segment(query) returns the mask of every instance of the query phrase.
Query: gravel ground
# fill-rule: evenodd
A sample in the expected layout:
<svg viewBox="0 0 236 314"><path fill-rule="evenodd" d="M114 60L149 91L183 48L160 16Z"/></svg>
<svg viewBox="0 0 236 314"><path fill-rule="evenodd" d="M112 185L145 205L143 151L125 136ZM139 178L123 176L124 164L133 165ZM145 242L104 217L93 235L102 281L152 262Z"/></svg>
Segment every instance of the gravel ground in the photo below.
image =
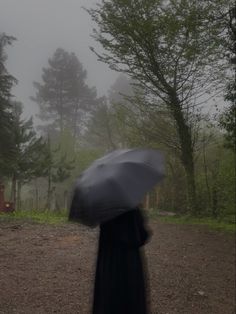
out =
<svg viewBox="0 0 236 314"><path fill-rule="evenodd" d="M0 221L0 314L50 314L54 313L65 314L90 314L96 255L98 230L85 228L76 224L50 225L19 221ZM153 234L150 242L146 245L145 250L149 283L149 295L151 314L235 314L235 247L234 236L216 231L210 231L206 227L170 224L159 222L149 224Z"/></svg>

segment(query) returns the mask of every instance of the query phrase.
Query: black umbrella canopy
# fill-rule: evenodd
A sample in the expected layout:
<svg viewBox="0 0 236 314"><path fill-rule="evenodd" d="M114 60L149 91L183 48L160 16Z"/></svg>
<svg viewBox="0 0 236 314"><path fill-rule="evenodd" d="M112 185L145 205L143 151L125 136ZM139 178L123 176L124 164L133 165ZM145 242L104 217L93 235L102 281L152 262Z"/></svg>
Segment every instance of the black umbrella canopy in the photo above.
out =
<svg viewBox="0 0 236 314"><path fill-rule="evenodd" d="M93 226L114 218L124 212L134 208L142 201L145 194L164 178L164 158L160 151L152 149L121 149L116 150L93 162L90 167L81 174L76 183L70 211L70 218L78 220L87 225Z"/></svg>

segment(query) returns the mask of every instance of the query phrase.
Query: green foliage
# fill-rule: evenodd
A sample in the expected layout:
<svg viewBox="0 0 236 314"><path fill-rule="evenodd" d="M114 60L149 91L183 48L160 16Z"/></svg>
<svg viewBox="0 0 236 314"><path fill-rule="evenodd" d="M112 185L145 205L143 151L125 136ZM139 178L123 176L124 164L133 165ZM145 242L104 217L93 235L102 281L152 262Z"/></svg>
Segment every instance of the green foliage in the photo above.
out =
<svg viewBox="0 0 236 314"><path fill-rule="evenodd" d="M55 52L53 56L48 62L49 64L47 68L43 68L42 83L35 82L34 86L36 90L36 96L31 98L39 105L40 111L39 117L44 121L49 121L50 124L41 128L48 130L50 129L53 133L58 132L62 133L65 128L70 128L74 136L77 136L83 128L83 120L86 114L96 102L96 90L87 86L85 82L87 74L82 65L74 53L69 53L59 47Z"/></svg>
<svg viewBox="0 0 236 314"><path fill-rule="evenodd" d="M9 169L8 164L11 160L13 151L12 140L12 135L11 131L12 127L12 119L10 98L11 96L11 90L13 86L16 82L16 80L13 76L9 74L6 68L5 64L7 57L6 52L5 54L5 49L7 45L11 45L15 38L11 36L8 36L3 33L0 33L0 181L3 176L9 174Z"/></svg>
<svg viewBox="0 0 236 314"><path fill-rule="evenodd" d="M197 180L199 203L201 207L201 214L210 216L217 218L226 217L232 215L235 211L235 201L236 203L235 194L235 160L234 153L228 150L223 147L223 137L215 134L215 139L210 142L198 160L197 167Z"/></svg>
<svg viewBox="0 0 236 314"><path fill-rule="evenodd" d="M226 46L228 49L228 55L229 63L231 66L231 76L230 80L226 83L226 89L225 100L230 104L220 116L220 125L226 132L225 139L226 137L226 147L231 148L235 153L236 149L236 78L235 74L236 68L236 49L235 45L236 41L236 8L235 4L230 8L228 17L229 17L227 25L228 25L228 41Z"/></svg>
<svg viewBox="0 0 236 314"><path fill-rule="evenodd" d="M93 20L97 24L97 28L94 32L94 37L104 48L104 53L95 52L100 60L108 64L112 69L127 73L142 90L142 99L147 109L154 104L157 114L164 108L169 115L170 121L175 129L173 133L177 139L174 144L174 149L181 161L185 170L188 194L189 208L197 212L195 179L194 162L194 153L199 127L199 113L195 111L200 97L205 93L213 93L218 82L217 89L225 73L225 67L219 55L222 50L222 23L216 22L214 15L217 16L219 9L224 12L227 7L228 1L196 1L184 0L178 1L144 0L136 1L105 0L97 8L88 10ZM149 121L154 121L151 115ZM148 130L153 129L148 125Z"/></svg>
<svg viewBox="0 0 236 314"><path fill-rule="evenodd" d="M217 181L219 192L219 206L221 210L219 216L222 217L235 214L236 194L235 195L236 187L236 183L235 179L236 175L235 162L235 157L234 152L223 152L219 172L219 177Z"/></svg>
<svg viewBox="0 0 236 314"><path fill-rule="evenodd" d="M39 167L41 163L41 159L45 157L41 154L45 146L42 138L37 137L36 133L33 128L33 124L32 119L25 121L21 119L22 111L22 104L18 102L12 102L12 116L13 116L11 133L12 133L14 149L14 156L12 160L11 167L11 175L22 182L26 182L39 174Z"/></svg>
<svg viewBox="0 0 236 314"><path fill-rule="evenodd" d="M105 151L100 147L101 148L89 148L79 147L76 156L76 167L74 173L74 178L77 178L81 172L85 170L88 166L89 167L92 162L103 155L104 155Z"/></svg>
<svg viewBox="0 0 236 314"><path fill-rule="evenodd" d="M108 96L97 99L95 90L86 84L86 72L76 56L58 48L43 71L41 83L35 83L36 94L34 99L40 108L40 117L46 124L41 128L48 136L48 142L36 136L31 119L24 121L21 117L21 105L11 100L11 90L16 81L8 72L5 65L6 57L5 48L13 42L14 38L0 33L0 179L14 177L13 191L17 192L17 182L23 184L27 182L27 193L31 196L25 204L27 208L45 208L45 204L39 206L39 201L44 204L46 197L49 211L41 213L35 211L13 213L13 217L32 217L38 221L56 220L58 215L51 212L66 207L70 188L75 179L96 159L111 149L142 146L162 149L166 155L167 178L157 194L154 190L153 197L158 199L160 209L175 211L180 215L194 209L187 202L189 196L194 196L196 182L196 199L199 202L199 215L215 217L219 220L233 220L235 207L235 82L234 77L235 55L235 25L232 18L236 11L228 9L234 1L220 0L193 1L187 0L136 0L104 0L94 9L89 10L91 17L98 24L93 36L104 47L104 53L95 52L100 60L108 64L111 68L128 74L129 78L120 76L108 92ZM220 125L225 130L228 150L223 147L222 135L210 125L213 138L207 133L199 103L203 94L211 96L226 86L226 100L229 105L221 116ZM233 74L230 80L226 80L225 69L229 75ZM214 224L215 220L207 220L207 224ZM228 56L222 61L222 55ZM206 132L208 139L203 139ZM20 184L18 188L20 198ZM232 66L232 71L227 71Z"/></svg>
<svg viewBox="0 0 236 314"><path fill-rule="evenodd" d="M0 98L1 108L5 106L6 107L10 106L8 101L11 96L11 90L13 86L17 81L16 80L13 76L9 74L5 66L5 63L7 59L7 56L5 52L5 49L7 45L11 45L15 38L11 36L7 36L6 34L2 33L0 33Z"/></svg>
<svg viewBox="0 0 236 314"><path fill-rule="evenodd" d="M110 109L108 105L105 97L102 102L94 109L87 124L87 129L85 137L87 142L96 147L102 147L105 149L116 149L116 140L114 132L114 120L112 116L111 107Z"/></svg>
<svg viewBox="0 0 236 314"><path fill-rule="evenodd" d="M71 172L74 168L73 161L66 162L66 156L63 157L61 157L61 158L58 162L53 165L54 171L54 172L52 175L52 181L55 182L62 182L69 178L71 174Z"/></svg>
<svg viewBox="0 0 236 314"><path fill-rule="evenodd" d="M193 2L186 0L165 2L160 0L124 1L114 0L110 1L106 0L95 9L89 10L90 15L96 23L98 27L94 34L94 38L102 45L105 51L102 55L98 53L100 60L108 63L111 68L126 72L134 79L146 86L155 92L156 96L166 99L166 93L168 89L173 86L180 91L187 94L190 87L193 82L190 78L194 72L195 77L202 77L206 66L210 72L210 63L214 64L217 60L212 58L218 48L219 43L218 36L222 31L221 25L212 20L212 16L220 10L223 11L228 5L228 1L206 1L204 5L201 0ZM209 41L214 43L214 45L209 45ZM208 24L212 21L211 25Z"/></svg>
<svg viewBox="0 0 236 314"><path fill-rule="evenodd" d="M235 102L236 100L234 98L233 104L228 108L227 108L221 116L220 119L220 124L222 128L226 131L225 138L226 141L225 146L235 152L236 148L236 106ZM236 86L236 84L234 84L234 89Z"/></svg>
<svg viewBox="0 0 236 314"><path fill-rule="evenodd" d="M133 94L133 90L130 82L124 75L120 75L108 91L108 97L103 99L93 110L87 124L87 129L85 138L87 142L96 147L100 147L105 150L109 150L122 147L132 146L131 141L135 138L129 134L132 128L129 122L132 118L133 114L131 110L130 105L127 98Z"/></svg>

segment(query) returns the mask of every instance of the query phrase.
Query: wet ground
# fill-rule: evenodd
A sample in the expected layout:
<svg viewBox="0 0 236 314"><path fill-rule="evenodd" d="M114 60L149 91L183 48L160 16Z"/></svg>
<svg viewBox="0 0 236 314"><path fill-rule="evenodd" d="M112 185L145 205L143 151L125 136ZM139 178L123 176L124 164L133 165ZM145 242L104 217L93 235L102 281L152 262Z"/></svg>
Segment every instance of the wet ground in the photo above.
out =
<svg viewBox="0 0 236 314"><path fill-rule="evenodd" d="M65 314L90 314L97 244L97 229L90 229L74 224L53 225L41 224L29 222L0 220L0 314L50 314L54 313ZM157 222L149 224L153 234L151 240L145 249L149 273L150 296L151 314L235 314L235 244L233 235L209 230L205 227L199 226L179 225Z"/></svg>

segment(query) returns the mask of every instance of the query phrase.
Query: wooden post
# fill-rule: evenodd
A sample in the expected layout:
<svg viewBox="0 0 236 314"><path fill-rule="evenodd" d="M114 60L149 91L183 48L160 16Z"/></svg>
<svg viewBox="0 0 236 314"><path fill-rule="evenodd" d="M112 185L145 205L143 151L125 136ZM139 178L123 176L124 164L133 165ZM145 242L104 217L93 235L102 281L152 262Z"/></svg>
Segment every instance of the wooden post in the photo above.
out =
<svg viewBox="0 0 236 314"><path fill-rule="evenodd" d="M159 187L156 187L155 192L155 197L156 195L155 200L155 207L158 208L160 199L159 192Z"/></svg>
<svg viewBox="0 0 236 314"><path fill-rule="evenodd" d="M64 209L67 209L68 207L68 192L66 189L64 192Z"/></svg>
<svg viewBox="0 0 236 314"><path fill-rule="evenodd" d="M3 184L0 184L0 211L3 211L4 207L4 188L5 188Z"/></svg>
<svg viewBox="0 0 236 314"><path fill-rule="evenodd" d="M148 211L150 204L150 197L149 193L147 193L145 199L145 209L147 209Z"/></svg>

